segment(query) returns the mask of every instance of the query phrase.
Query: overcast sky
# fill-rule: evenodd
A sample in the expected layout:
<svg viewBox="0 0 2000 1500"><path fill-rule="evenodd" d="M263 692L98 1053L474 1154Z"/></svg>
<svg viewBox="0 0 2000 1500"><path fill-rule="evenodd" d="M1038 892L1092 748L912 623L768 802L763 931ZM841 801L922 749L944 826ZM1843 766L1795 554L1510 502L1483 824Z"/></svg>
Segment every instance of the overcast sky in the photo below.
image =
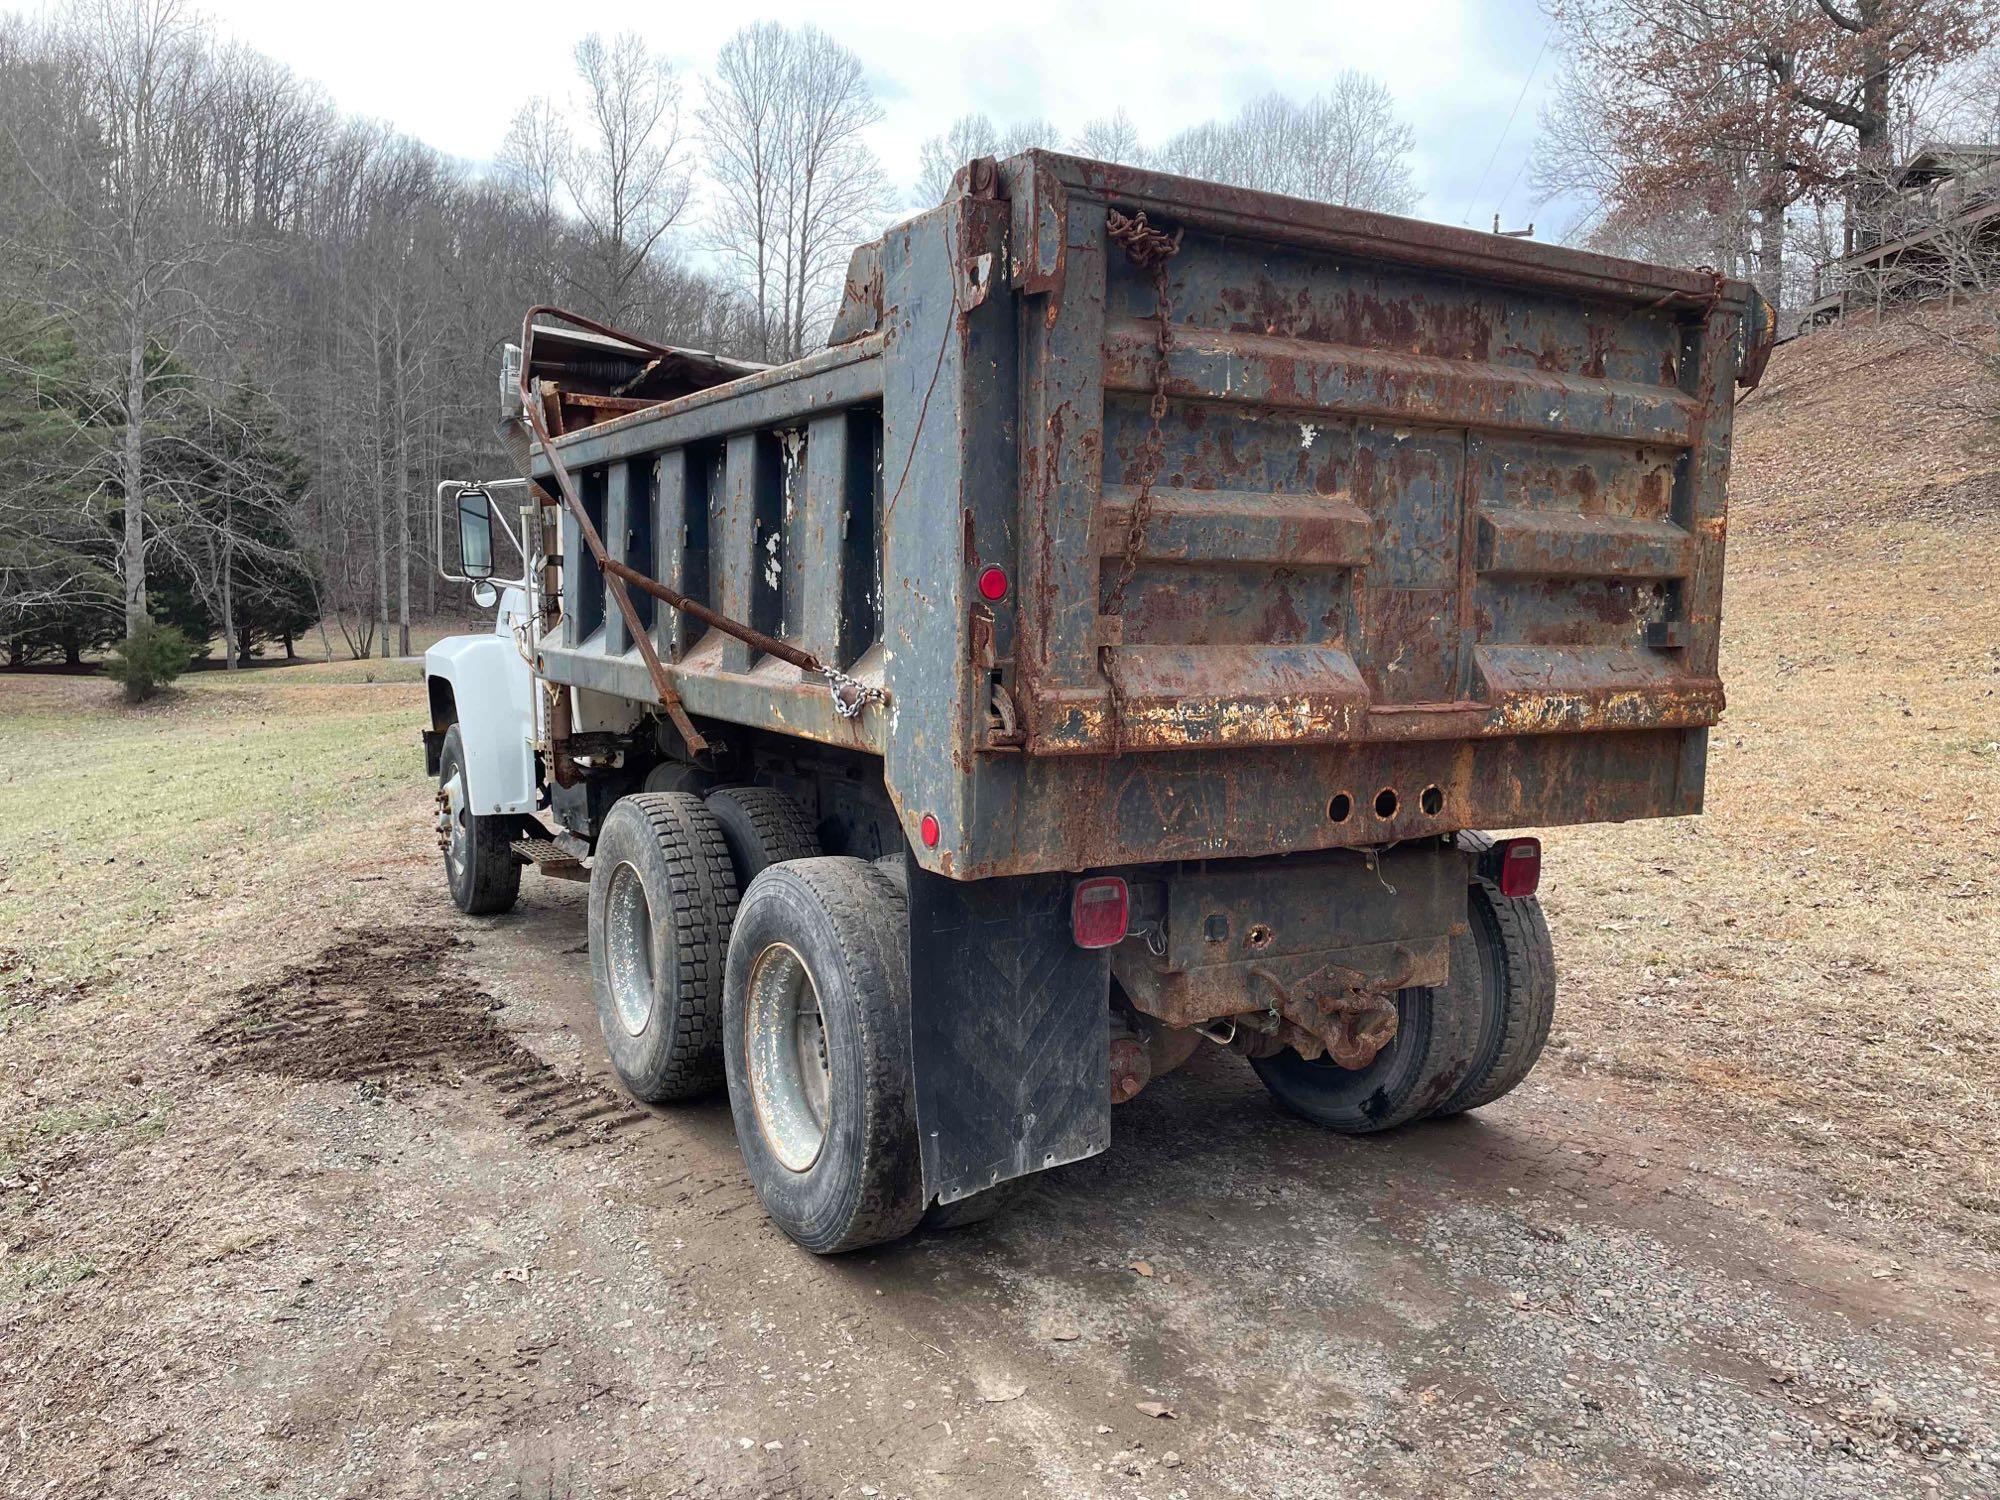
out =
<svg viewBox="0 0 2000 1500"><path fill-rule="evenodd" d="M1123 105L1150 144L1272 89L1303 99L1341 68L1358 68L1383 80L1416 133L1415 173L1425 217L1487 228L1497 208L1514 228L1532 212L1524 161L1533 142L1539 103L1556 65L1542 47L1548 29L1533 0L1151 0L1146 3L1014 3L992 10L933 2L900 16L887 6L823 0L812 3L568 5L507 0L439 4L431 0L346 0L338 5L242 0L196 0L222 28L324 85L340 108L395 125L467 161L489 160L519 104L531 93L568 85L570 45L586 31L635 29L690 77L704 71L729 33L757 17L818 24L856 52L870 71L885 117L873 142L899 190L915 179L919 143L964 112L983 111L1000 122L1043 114L1070 131Z"/></svg>

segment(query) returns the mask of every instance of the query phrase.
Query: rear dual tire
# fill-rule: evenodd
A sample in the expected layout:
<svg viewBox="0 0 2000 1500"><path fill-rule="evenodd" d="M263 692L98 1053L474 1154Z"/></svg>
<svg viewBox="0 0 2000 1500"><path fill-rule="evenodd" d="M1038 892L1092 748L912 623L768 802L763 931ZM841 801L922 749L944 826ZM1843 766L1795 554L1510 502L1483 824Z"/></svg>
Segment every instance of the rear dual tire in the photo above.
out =
<svg viewBox="0 0 2000 1500"><path fill-rule="evenodd" d="M1468 894L1468 950L1473 963L1464 965L1454 953L1454 989L1478 976L1479 994L1476 1001L1467 996L1456 1003L1479 1019L1462 1081L1433 1113L1444 1117L1495 1102L1523 1082L1540 1058L1551 1028L1557 983L1552 942L1539 901L1534 897L1509 897L1475 869ZM1490 850L1494 841L1482 833L1460 833L1459 847L1476 856Z"/></svg>
<svg viewBox="0 0 2000 1500"><path fill-rule="evenodd" d="M1450 983L1442 987L1404 989L1397 996L1398 1032L1365 1069L1344 1069L1323 1057L1309 1062L1290 1049L1251 1064L1279 1104L1300 1116L1344 1134L1372 1134L1424 1118L1458 1114L1496 1101L1524 1080L1537 1061L1548 1036L1554 1007L1555 974L1551 940L1537 899L1509 898L1474 867L1467 891L1467 932L1452 943ZM1484 834L1460 834L1460 848L1477 857L1492 846Z"/></svg>
<svg viewBox="0 0 2000 1500"><path fill-rule="evenodd" d="M919 1226L955 1227L991 1217L1008 1195L993 1192L924 1213L910 1048L907 916L902 880L863 860L823 857L811 823L792 800L768 788L712 790L705 801L687 792L644 793L619 800L605 820L592 865L590 951L601 1027L616 1071L635 1097L660 1104L698 1097L726 1081L740 1150L758 1198L774 1222L805 1249L827 1255L895 1239Z"/></svg>
<svg viewBox="0 0 2000 1500"><path fill-rule="evenodd" d="M844 857L816 857L770 866L747 890L731 936L724 1005L725 1059L737 1140L754 1187L772 1221L804 1248L818 1254L838 1253L898 1238L918 1226L924 1211L910 1048L907 917L903 895L890 879L868 862Z"/></svg>
<svg viewBox="0 0 2000 1500"><path fill-rule="evenodd" d="M1417 986L1399 991L1394 1001L1399 1023L1395 1035L1363 1069L1345 1069L1326 1056L1308 1060L1290 1048L1270 1056L1252 1059L1252 1067L1273 1097L1291 1112L1343 1134L1370 1134L1393 1128L1423 1116L1440 1102L1449 1086L1448 1031L1436 1025L1437 991Z"/></svg>
<svg viewBox="0 0 2000 1500"><path fill-rule="evenodd" d="M811 818L792 797L769 787L741 786L721 788L707 793L705 801L728 846L740 889L747 891L755 878L771 865L821 856L823 851Z"/></svg>
<svg viewBox="0 0 2000 1500"><path fill-rule="evenodd" d="M600 832L593 857L588 920L593 987L603 1036L617 1075L634 1097L653 1104L687 1100L713 1091L723 1080L721 993L730 930L738 902L737 880L722 829L699 797L682 791L627 795L612 806Z"/></svg>
<svg viewBox="0 0 2000 1500"><path fill-rule="evenodd" d="M711 1093L724 1084L723 989L729 937L741 891L770 864L820 853L810 822L788 797L767 788L730 788L697 795L701 773L667 764L648 777L649 790L620 799L607 815L594 852L589 909L589 945L600 1026L616 1072L633 1096L650 1103L679 1102Z"/></svg>

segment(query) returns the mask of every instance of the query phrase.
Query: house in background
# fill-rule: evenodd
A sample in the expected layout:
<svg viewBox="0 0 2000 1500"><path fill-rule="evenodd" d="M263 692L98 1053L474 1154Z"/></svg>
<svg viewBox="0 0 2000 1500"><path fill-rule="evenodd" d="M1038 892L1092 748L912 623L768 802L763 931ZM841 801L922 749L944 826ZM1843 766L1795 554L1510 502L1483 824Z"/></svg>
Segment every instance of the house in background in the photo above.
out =
<svg viewBox="0 0 2000 1500"><path fill-rule="evenodd" d="M1814 298L1798 315L1800 333L1837 321L1850 312L1959 293L2000 290L2000 143L1937 143L1921 148L1898 170L1876 242L1815 268Z"/></svg>

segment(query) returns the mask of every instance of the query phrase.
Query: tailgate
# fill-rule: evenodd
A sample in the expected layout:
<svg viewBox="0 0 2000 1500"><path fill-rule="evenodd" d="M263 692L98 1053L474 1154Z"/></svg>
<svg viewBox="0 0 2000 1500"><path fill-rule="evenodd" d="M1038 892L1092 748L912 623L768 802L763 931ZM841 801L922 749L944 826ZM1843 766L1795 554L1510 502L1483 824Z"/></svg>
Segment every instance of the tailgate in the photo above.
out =
<svg viewBox="0 0 2000 1500"><path fill-rule="evenodd" d="M1035 153L1011 162L1017 284L1030 295L1023 350L1022 561L1027 583L1014 691L1029 755L1684 728L1713 724L1723 706L1716 657L1732 389L1754 293L1739 283ZM1112 210L1181 232L1162 274L1171 308L1164 359L1155 279L1105 233ZM1158 477L1142 504L1142 474L1156 453Z"/></svg>

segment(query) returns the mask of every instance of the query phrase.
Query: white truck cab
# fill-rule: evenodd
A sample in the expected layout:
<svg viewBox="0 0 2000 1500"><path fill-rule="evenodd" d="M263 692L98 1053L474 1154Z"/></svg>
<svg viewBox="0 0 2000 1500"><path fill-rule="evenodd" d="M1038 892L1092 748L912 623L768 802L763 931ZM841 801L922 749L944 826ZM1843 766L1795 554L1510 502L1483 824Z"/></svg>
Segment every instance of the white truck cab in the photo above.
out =
<svg viewBox="0 0 2000 1500"><path fill-rule="evenodd" d="M483 816L533 813L538 807L532 673L519 632L528 622L530 607L526 589L511 585L500 592L493 629L485 634L446 637L425 652L425 675L430 698L432 728L425 733L428 770L437 776L445 734L455 724L461 725L467 802L471 814Z"/></svg>
<svg viewBox="0 0 2000 1500"><path fill-rule="evenodd" d="M538 757L538 697L532 666L538 603L523 541L495 504L495 495L527 488L518 480L477 484L453 480L440 484L435 517L439 557L444 558L446 508L456 511L458 569L442 569L448 579L472 583L476 601L496 610L491 631L445 638L426 650L425 667L431 722L423 737L428 772L437 779L437 833L454 902L469 915L493 915L509 910L516 900L525 852L547 836L534 816L547 800ZM494 574L494 531L511 541L521 561L521 576L509 579Z"/></svg>

